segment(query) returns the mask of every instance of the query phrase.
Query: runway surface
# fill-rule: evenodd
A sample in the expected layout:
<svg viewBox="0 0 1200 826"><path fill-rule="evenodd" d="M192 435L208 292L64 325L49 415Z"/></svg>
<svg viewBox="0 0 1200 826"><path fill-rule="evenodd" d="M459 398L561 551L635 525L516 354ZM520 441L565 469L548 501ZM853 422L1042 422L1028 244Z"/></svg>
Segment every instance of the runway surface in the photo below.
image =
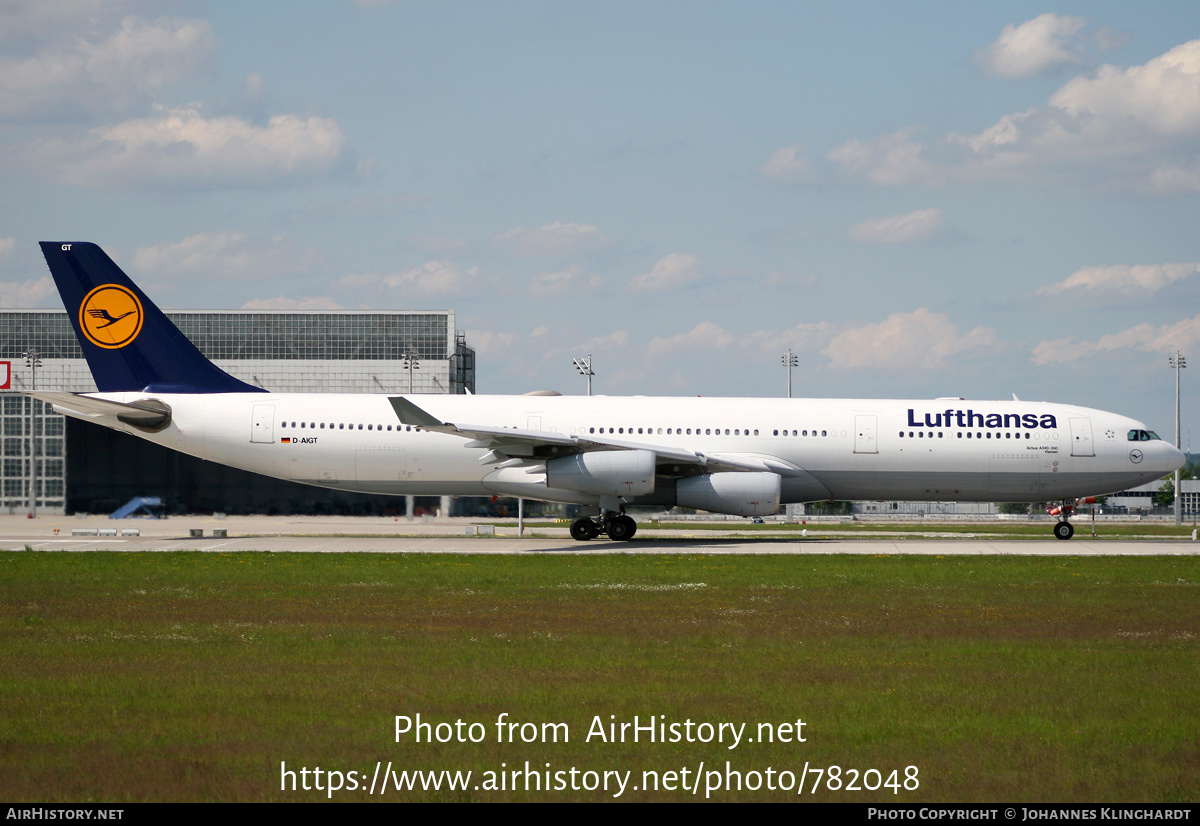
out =
<svg viewBox="0 0 1200 826"><path fill-rule="evenodd" d="M1068 542L1053 539L1046 524L1046 539L1011 539L946 532L946 525L925 525L920 533L890 536L887 525L858 533L837 532L836 526L813 525L806 535L746 536L743 524L691 530L658 530L642 527L633 541L617 542L600 539L582 543L569 539L566 527L527 529L525 537L519 537L514 523L497 523L494 536L466 536L481 520L453 519L426 521L383 518L315 517L176 517L166 520L111 520L101 517L49 517L32 520L14 516L0 516L0 550L162 552L167 551L329 553L582 554L847 554L870 555L905 554L957 556L982 555L1200 555L1200 542L1183 539L1103 539L1090 539L1088 525L1078 524L1076 537ZM140 536L71 535L83 531L114 532L137 530ZM224 530L228 536L216 537L212 533Z"/></svg>

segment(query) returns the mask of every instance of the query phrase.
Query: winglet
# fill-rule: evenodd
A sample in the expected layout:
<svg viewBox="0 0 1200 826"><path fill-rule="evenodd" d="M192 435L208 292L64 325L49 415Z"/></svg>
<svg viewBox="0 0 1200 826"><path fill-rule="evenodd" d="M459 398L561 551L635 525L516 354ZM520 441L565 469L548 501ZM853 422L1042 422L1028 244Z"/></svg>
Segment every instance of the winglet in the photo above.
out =
<svg viewBox="0 0 1200 826"><path fill-rule="evenodd" d="M400 422L406 425L428 428L440 428L447 427L444 423L431 415L415 404L403 397L396 396L388 398Z"/></svg>

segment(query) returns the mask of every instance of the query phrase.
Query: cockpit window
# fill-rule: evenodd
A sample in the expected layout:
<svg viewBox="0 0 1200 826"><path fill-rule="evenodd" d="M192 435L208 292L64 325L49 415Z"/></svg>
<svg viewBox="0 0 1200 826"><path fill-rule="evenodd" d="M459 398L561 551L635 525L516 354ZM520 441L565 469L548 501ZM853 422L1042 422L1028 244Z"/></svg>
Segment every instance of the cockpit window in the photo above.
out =
<svg viewBox="0 0 1200 826"><path fill-rule="evenodd" d="M1128 441L1144 441L1159 440L1160 438L1155 432L1143 430L1130 430L1128 433Z"/></svg>

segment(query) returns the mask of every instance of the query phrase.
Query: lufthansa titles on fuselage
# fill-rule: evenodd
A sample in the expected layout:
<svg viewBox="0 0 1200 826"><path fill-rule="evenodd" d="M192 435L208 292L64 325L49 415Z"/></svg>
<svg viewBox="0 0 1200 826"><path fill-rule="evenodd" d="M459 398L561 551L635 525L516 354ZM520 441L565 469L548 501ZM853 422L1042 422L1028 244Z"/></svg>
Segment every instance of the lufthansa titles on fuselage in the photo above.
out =
<svg viewBox="0 0 1200 826"><path fill-rule="evenodd" d="M991 413L977 412L972 409L949 409L934 413L923 412L923 420L918 421L915 408L909 408L907 426L912 427L1004 428L1053 429L1057 427L1056 417L1052 414L1019 413Z"/></svg>

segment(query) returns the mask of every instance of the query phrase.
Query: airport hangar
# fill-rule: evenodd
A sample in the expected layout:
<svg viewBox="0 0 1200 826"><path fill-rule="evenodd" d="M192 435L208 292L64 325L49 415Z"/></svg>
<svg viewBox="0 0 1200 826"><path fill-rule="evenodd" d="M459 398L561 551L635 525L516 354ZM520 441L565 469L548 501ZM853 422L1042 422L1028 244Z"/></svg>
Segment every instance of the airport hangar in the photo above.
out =
<svg viewBox="0 0 1200 826"><path fill-rule="evenodd" d="M109 513L136 496L160 496L168 513L210 513L400 515L413 503L417 512L447 511L454 506L446 496L406 502L404 498L333 491L265 477L187 456L131 436L63 416L18 391L34 389L91 392L97 390L65 310L4 310L0 312L0 512L17 514L29 512L31 484L37 484L37 510L48 514ZM165 314L215 364L245 382L276 392L388 393L473 393L475 389L475 353L455 326L454 311L241 311L172 311ZM32 351L40 361L35 373L26 355Z"/></svg>

